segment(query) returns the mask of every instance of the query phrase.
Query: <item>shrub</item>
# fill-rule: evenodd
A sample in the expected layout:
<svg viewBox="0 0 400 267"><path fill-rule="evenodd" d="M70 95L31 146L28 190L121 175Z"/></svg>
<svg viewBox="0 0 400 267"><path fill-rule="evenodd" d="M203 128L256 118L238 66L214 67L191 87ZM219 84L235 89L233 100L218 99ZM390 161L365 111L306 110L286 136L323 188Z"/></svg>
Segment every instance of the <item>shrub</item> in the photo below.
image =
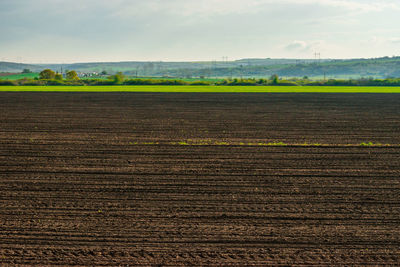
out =
<svg viewBox="0 0 400 267"><path fill-rule="evenodd" d="M31 73L33 72L29 69L25 68L26 69L23 69L22 73L24 74Z"/></svg>
<svg viewBox="0 0 400 267"><path fill-rule="evenodd" d="M56 85L54 86L64 85L64 82L59 80L47 80L46 83L46 85Z"/></svg>
<svg viewBox="0 0 400 267"><path fill-rule="evenodd" d="M186 82L181 80L166 80L148 79L130 79L132 80L127 80L122 84L127 85L185 85L190 84Z"/></svg>
<svg viewBox="0 0 400 267"><path fill-rule="evenodd" d="M190 85L201 86L207 86L212 84L210 82L202 81L194 81L196 82L191 82Z"/></svg>
<svg viewBox="0 0 400 267"><path fill-rule="evenodd" d="M62 74L56 73L58 74L56 74L54 79L58 81L62 81L63 79L63 78Z"/></svg>
<svg viewBox="0 0 400 267"><path fill-rule="evenodd" d="M18 84L14 81L6 80L0 80L0 86L14 86Z"/></svg>
<svg viewBox="0 0 400 267"><path fill-rule="evenodd" d="M39 77L40 79L47 80L53 80L55 77L56 73L53 71L49 69L46 69L41 72L40 71Z"/></svg>
<svg viewBox="0 0 400 267"><path fill-rule="evenodd" d="M110 80L114 82L112 83L118 85L123 83L125 78L125 77L122 72L118 72L118 73L109 77Z"/></svg>
<svg viewBox="0 0 400 267"><path fill-rule="evenodd" d="M271 79L273 85L274 84L278 84L279 80L279 76L277 74L273 74L275 75L272 75L270 79Z"/></svg>
<svg viewBox="0 0 400 267"><path fill-rule="evenodd" d="M19 85L26 86L36 86L45 85L45 81L36 79L20 79L22 80L18 80Z"/></svg>
<svg viewBox="0 0 400 267"><path fill-rule="evenodd" d="M281 81L278 83L274 85L283 86L298 86L298 84L296 82L284 80L285 81Z"/></svg>
<svg viewBox="0 0 400 267"><path fill-rule="evenodd" d="M72 80L79 79L77 74L76 71L72 70L70 72L69 70L66 74L66 78L69 80Z"/></svg>
<svg viewBox="0 0 400 267"><path fill-rule="evenodd" d="M110 85L114 85L114 81L110 80L103 80L99 79L95 79L93 80L84 80L83 82L88 85L101 86L106 85L104 86Z"/></svg>

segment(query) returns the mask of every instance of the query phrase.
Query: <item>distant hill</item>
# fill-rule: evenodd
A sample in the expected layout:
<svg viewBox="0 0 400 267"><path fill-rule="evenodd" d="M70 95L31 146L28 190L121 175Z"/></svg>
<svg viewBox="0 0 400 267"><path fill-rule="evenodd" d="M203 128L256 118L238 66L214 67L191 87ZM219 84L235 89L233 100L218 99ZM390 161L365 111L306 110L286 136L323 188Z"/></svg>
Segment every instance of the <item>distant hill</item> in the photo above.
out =
<svg viewBox="0 0 400 267"><path fill-rule="evenodd" d="M0 72L6 72L13 73L22 72L23 69L29 69L33 71L35 71L41 69L39 66L31 64L16 63L8 62L1 62L0 60Z"/></svg>
<svg viewBox="0 0 400 267"><path fill-rule="evenodd" d="M109 62L87 63L63 64L24 64L8 62L0 62L0 72L20 72L24 69L29 69L35 72L39 72L47 67L56 71L75 70L81 72L100 72L105 71L111 74L120 71L131 76L147 76L196 77L268 77L274 74L286 77L301 77L306 76L310 77L345 78L372 77L377 78L400 77L400 57L385 57L383 58L339 60L331 59L318 60L280 59L244 59L232 61L190 62Z"/></svg>

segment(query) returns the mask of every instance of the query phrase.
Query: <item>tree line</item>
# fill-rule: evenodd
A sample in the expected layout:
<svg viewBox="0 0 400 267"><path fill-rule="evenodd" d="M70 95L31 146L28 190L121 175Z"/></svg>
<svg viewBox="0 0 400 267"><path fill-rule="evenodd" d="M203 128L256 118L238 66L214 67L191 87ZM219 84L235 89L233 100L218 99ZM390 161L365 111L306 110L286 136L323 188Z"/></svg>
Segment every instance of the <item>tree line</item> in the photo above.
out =
<svg viewBox="0 0 400 267"><path fill-rule="evenodd" d="M192 81L187 81L180 79L149 79L137 78L131 79L126 77L123 73L119 72L104 79L93 78L87 79L80 79L76 71L72 70L65 73L65 75L55 72L49 69L45 69L39 73L39 77L34 79L26 78L15 80L0 80L0 85L19 86L71 85L78 86L118 85L199 85L208 86L212 85L221 86L400 86L400 78L377 79L371 78L351 79L345 80L341 79L311 80L306 76L302 78L282 79L276 74L268 78L262 78L258 79L252 78L240 78L223 79L215 81L198 80Z"/></svg>

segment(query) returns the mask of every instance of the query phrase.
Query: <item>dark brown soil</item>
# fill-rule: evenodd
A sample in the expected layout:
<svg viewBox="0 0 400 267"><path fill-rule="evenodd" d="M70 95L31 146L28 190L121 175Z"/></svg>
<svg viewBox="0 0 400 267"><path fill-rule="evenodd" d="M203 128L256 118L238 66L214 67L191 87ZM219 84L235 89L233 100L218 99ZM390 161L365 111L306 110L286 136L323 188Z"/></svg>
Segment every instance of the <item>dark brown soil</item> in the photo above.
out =
<svg viewBox="0 0 400 267"><path fill-rule="evenodd" d="M148 265L152 266L207 265L397 265L400 261L400 94L204 94L18 93L0 93L0 265ZM172 141L180 142L189 139L209 139L228 142L271 142L332 144L324 147L226 146L188 146L166 144ZM387 147L344 146L362 142L392 144Z"/></svg>

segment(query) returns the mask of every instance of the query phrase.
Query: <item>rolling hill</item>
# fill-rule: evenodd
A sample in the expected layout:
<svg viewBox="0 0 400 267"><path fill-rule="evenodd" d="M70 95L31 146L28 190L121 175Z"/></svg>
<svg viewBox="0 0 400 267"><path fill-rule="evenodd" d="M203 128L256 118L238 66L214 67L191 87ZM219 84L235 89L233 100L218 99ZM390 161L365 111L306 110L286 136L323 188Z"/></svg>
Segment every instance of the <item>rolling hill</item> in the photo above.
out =
<svg viewBox="0 0 400 267"><path fill-rule="evenodd" d="M277 59L244 59L233 61L225 61L171 62L141 62L137 61L115 62L79 63L71 64L27 64L8 62L0 62L0 72L16 73L20 72L24 69L29 69L35 72L39 72L44 69L49 68L59 72L67 70L75 70L81 72L98 72L105 71L109 73L122 72L128 75L152 76L191 77L268 77L274 74L286 77L301 77L306 76L310 77L347 78L372 77L377 78L400 77L400 57L385 57L381 58L340 60L330 59L321 60Z"/></svg>

